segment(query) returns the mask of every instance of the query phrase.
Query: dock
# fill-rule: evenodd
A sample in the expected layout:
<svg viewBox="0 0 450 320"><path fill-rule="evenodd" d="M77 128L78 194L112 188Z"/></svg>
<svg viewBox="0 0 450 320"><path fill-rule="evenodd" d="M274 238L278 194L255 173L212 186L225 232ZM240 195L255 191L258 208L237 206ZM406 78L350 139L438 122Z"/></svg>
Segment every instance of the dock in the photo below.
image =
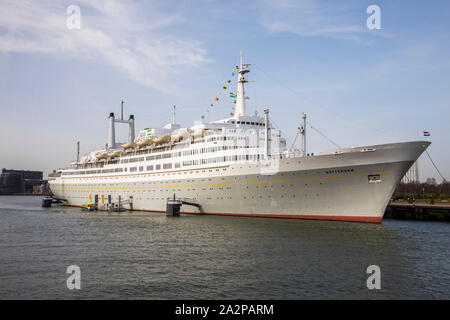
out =
<svg viewBox="0 0 450 320"><path fill-rule="evenodd" d="M435 221L450 221L450 203L438 203L434 204L426 203L391 202L388 205L385 212L385 218L407 220Z"/></svg>
<svg viewBox="0 0 450 320"><path fill-rule="evenodd" d="M202 208L200 204L194 199L184 198L176 198L174 193L173 198L169 198L167 199L166 208L166 216L178 217L180 214L180 209L182 205L185 205L197 207L202 213Z"/></svg>

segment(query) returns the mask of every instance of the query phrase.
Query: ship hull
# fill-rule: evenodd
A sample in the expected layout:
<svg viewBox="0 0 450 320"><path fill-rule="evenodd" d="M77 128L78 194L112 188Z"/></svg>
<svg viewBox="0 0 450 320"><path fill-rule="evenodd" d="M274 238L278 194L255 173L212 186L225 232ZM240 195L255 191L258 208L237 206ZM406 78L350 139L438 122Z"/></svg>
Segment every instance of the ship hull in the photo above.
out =
<svg viewBox="0 0 450 320"><path fill-rule="evenodd" d="M228 215L266 217L315 219L380 223L392 194L403 176L429 144L429 142L420 141L346 149L337 152L307 157L285 158L267 163L257 162L239 163L213 168L196 168L161 174L138 174L125 176L86 178L60 178L50 182L50 187L56 197L66 199L68 205L78 206L90 202L98 195L100 209L106 209L108 194L116 203L119 196L124 200L132 200L134 210L165 212L167 198L188 198L194 200L201 205L201 210L195 207L183 206L181 213Z"/></svg>

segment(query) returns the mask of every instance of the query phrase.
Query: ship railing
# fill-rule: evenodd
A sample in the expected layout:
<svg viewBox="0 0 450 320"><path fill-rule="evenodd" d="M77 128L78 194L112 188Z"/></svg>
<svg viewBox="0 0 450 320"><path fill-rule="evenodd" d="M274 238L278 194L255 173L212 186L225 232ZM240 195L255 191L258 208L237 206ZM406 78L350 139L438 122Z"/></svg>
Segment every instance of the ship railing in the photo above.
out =
<svg viewBox="0 0 450 320"><path fill-rule="evenodd" d="M283 157L284 158L291 158L300 157L301 155L300 151L296 150L295 151L291 151L285 152L281 154Z"/></svg>
<svg viewBox="0 0 450 320"><path fill-rule="evenodd" d="M136 156L149 154L165 152L166 151L170 151L174 150L174 148L182 145L186 145L189 143L185 142L189 140L173 144L166 144L160 147L148 147L143 149L139 149L129 150L123 152L122 157Z"/></svg>

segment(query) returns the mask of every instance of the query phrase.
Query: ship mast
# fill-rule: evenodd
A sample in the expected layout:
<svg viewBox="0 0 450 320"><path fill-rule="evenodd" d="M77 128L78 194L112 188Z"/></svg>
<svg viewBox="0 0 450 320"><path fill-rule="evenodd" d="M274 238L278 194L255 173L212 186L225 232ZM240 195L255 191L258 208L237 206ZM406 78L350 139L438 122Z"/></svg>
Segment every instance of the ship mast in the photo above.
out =
<svg viewBox="0 0 450 320"><path fill-rule="evenodd" d="M237 117L246 115L245 103L245 99L249 98L245 96L244 83L248 82L246 74L251 71L247 67L251 65L249 64L243 64L243 55L241 50L240 57L240 65L238 74L239 74L238 80L238 84L236 98L236 112L235 116Z"/></svg>
<svg viewBox="0 0 450 320"><path fill-rule="evenodd" d="M172 124L176 124L176 105L174 105L173 108L173 117Z"/></svg>
<svg viewBox="0 0 450 320"><path fill-rule="evenodd" d="M307 156L306 155L306 114L304 113L302 113L302 127L300 128L300 132L302 136L302 141L301 152L303 157Z"/></svg>

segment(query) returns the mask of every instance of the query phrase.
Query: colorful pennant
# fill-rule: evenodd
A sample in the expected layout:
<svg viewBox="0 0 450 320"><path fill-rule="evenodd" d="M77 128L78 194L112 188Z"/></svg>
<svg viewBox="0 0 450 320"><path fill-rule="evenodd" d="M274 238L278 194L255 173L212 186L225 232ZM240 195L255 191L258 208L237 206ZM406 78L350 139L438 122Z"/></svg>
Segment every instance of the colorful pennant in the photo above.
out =
<svg viewBox="0 0 450 320"><path fill-rule="evenodd" d="M232 104L236 104L236 100L237 96L235 93L231 92L230 91L229 96L230 98L234 99ZM214 100L217 102L219 102L219 97L222 93L224 91L219 91L218 95L216 96ZM214 105L212 102L209 109L205 109L208 114L212 109L211 109ZM228 88L228 86L227 85L223 85L222 88L223 90L227 90ZM239 70L240 69L239 66L236 65L234 68L235 70ZM225 81L227 84L231 83L231 79L229 79ZM231 72L231 76L234 77L236 73L236 72ZM206 115L202 115L202 119L204 119ZM234 115L233 111L232 113L229 113L233 116ZM231 107L234 108L234 107L235 106Z"/></svg>

